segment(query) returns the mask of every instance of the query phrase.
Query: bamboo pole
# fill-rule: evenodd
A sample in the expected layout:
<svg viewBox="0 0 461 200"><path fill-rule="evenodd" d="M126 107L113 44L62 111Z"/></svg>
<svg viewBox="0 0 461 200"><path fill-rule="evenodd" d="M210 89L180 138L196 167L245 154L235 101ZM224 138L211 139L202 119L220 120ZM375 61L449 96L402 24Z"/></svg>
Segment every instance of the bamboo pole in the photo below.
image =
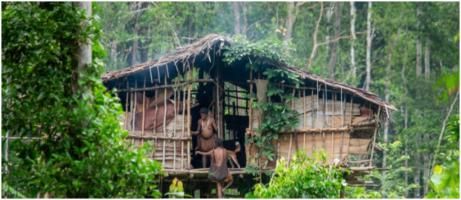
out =
<svg viewBox="0 0 461 200"><path fill-rule="evenodd" d="M176 110L177 102L176 103L177 96L177 92L176 87L173 88L174 92L173 100L174 102L173 109L174 115L173 122L172 122L174 127L173 128L173 138L177 137L176 136L176 126L177 109ZM176 169L176 141L173 141L173 148L174 153L173 157L175 158L173 162L173 169Z"/></svg>
<svg viewBox="0 0 461 200"><path fill-rule="evenodd" d="M133 103L134 101L134 108L132 114L133 112L133 122L132 131L136 130L136 126L135 128L136 123L136 119L137 105L137 95L134 91L133 93L134 99ZM135 89L137 86L137 81L135 81ZM135 144L135 142L133 139L132 142L133 143Z"/></svg>
<svg viewBox="0 0 461 200"><path fill-rule="evenodd" d="M325 128L326 118L326 113L327 105L326 107L327 102L326 97L327 99L327 87L328 86L324 85L325 89L324 91L323 102L324 102L323 107L323 123L322 128ZM326 142L325 135L324 131L320 132L322 133L322 139L323 147L325 151L327 150L326 146Z"/></svg>
<svg viewBox="0 0 461 200"><path fill-rule="evenodd" d="M252 131L253 127L252 128L253 114L253 107L252 109L253 101L253 79L252 68L250 65L249 76L250 79L249 84L250 91L249 106L250 111L249 114L249 131Z"/></svg>
<svg viewBox="0 0 461 200"><path fill-rule="evenodd" d="M187 109L188 116L187 114L188 120L187 129L189 138L191 135L191 93L192 85L191 83L188 87L188 93L187 104L188 110ZM190 150L190 141L188 141L187 144L187 150L188 166L190 163L190 157L191 159ZM192 79L192 74L190 74L190 79Z"/></svg>
<svg viewBox="0 0 461 200"><path fill-rule="evenodd" d="M130 134L126 137L131 138L139 139L150 140L179 140L177 141L184 140L188 140L193 139L190 137L186 137L188 136L183 137L179 137L173 138L166 136L141 136L134 134Z"/></svg>
<svg viewBox="0 0 461 200"><path fill-rule="evenodd" d="M129 93L127 89L126 93L125 111L125 128L127 131L129 126L128 124L130 123L129 120L128 108L129 102ZM129 82L127 78L127 88L129 87Z"/></svg>
<svg viewBox="0 0 461 200"><path fill-rule="evenodd" d="M340 127L345 127L345 107L343 107L343 98L342 87L341 89L341 94L340 92L341 98L341 106L342 126ZM344 143L344 132L341 132L341 136L340 151L340 160L342 160L343 147Z"/></svg>
<svg viewBox="0 0 461 200"><path fill-rule="evenodd" d="M156 132L157 124L158 118L157 120L158 108L158 104L155 104L155 115L154 113L155 118L153 118L154 120L154 124L153 131L154 135L158 134ZM155 98L154 101L156 101L158 97L158 93L161 91L157 89L158 90L154 90L155 94Z"/></svg>
<svg viewBox="0 0 461 200"><path fill-rule="evenodd" d="M340 103L341 109L342 123L342 127L346 126L345 125L345 107L343 106L344 102L342 101L344 100L343 97L342 87L340 91L341 99L340 97L341 105Z"/></svg>
<svg viewBox="0 0 461 200"><path fill-rule="evenodd" d="M186 124L186 105L186 95L185 88L184 86L181 88L183 93L182 110L182 126L181 137L184 137ZM181 144L181 155L182 159L181 159L182 164L181 165L183 169L184 167L184 140ZM189 149L186 149L186 151L189 151Z"/></svg>
<svg viewBox="0 0 461 200"><path fill-rule="evenodd" d="M319 103L320 99L319 92L319 85L317 80L317 88L316 97L317 95L316 102L317 102L316 105L317 103L316 108L317 106L316 113L316 121L319 117L319 113L320 107Z"/></svg>
<svg viewBox="0 0 461 200"><path fill-rule="evenodd" d="M146 93L147 92L143 91L143 97L142 112L142 123L141 132L141 136L144 136L145 119L145 101ZM144 143L144 141L142 138L141 140L141 145L145 144ZM146 77L144 80L144 88L146 85Z"/></svg>
<svg viewBox="0 0 461 200"><path fill-rule="evenodd" d="M314 106L315 108L314 103L315 103L314 100L315 102L314 97L314 90L311 90L311 110L314 110ZM314 112L312 112L310 113L311 117L311 128L316 128L314 127L315 125L314 116Z"/></svg>
<svg viewBox="0 0 461 200"><path fill-rule="evenodd" d="M210 79L197 79L195 80L185 81L174 84L167 84L155 86L149 87L139 88L121 89L116 91L119 92L124 92L128 91L131 92L146 91L158 89L170 88L177 87L186 86L192 83L203 82L210 82L215 83L215 81Z"/></svg>
<svg viewBox="0 0 461 200"><path fill-rule="evenodd" d="M162 123L163 131L163 136L166 137L166 122L167 104L167 90L168 89L164 88L164 98L163 117L163 125ZM167 141L163 140L163 146L162 163L164 166L165 162L165 154L166 148L165 150L166 142ZM165 76L164 82L166 85L167 81L166 77Z"/></svg>
<svg viewBox="0 0 461 200"><path fill-rule="evenodd" d="M374 120L376 121L376 125L373 137L372 147L371 148L371 152L369 165L370 167L372 166L373 156L375 143L376 139L376 137L378 130L379 122L378 120ZM377 117L378 116L380 116L381 108L380 106L378 109Z"/></svg>
<svg viewBox="0 0 461 200"><path fill-rule="evenodd" d="M352 120L353 106L353 96L351 96L350 103L350 115L349 113L350 117L350 125L352 125L353 119Z"/></svg>

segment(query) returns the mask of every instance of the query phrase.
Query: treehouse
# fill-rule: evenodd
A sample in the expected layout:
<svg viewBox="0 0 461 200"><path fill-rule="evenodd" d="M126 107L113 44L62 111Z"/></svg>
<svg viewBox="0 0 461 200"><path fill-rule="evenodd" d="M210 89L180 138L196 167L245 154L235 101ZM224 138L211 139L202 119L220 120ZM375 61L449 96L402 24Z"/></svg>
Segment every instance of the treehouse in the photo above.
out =
<svg viewBox="0 0 461 200"><path fill-rule="evenodd" d="M102 78L105 85L109 90L115 89L124 109L123 125L129 132L128 140L136 146L146 143L152 144L151 157L163 164L165 171L170 175L190 175L207 173L195 152L197 144L196 136L191 133L198 128L199 110L204 107L208 109L215 120L217 137L223 139L225 148L233 152L240 144L240 151L234 151L241 169L231 168L232 174L245 173L242 169L250 165L258 165L263 169L272 170L276 163L256 156L262 154L251 138L260 135L258 129L264 119L264 112L252 105L259 102L289 102L284 104L296 112L297 125L279 133L278 139L269 144L275 150L274 160L282 158L289 161L296 151L302 151L309 155L316 151L323 150L327 155L328 163L339 164L354 169L372 168L372 160L376 137L380 123L388 118L390 110L395 109L370 92L333 81L325 79L286 64L282 61L269 57L249 54L230 62L226 60L226 52L235 44L230 38L212 34L154 60L119 70L106 73ZM300 84L290 84L286 82L269 83L267 74L253 69L254 66L260 69L278 69L298 77ZM268 96L268 88L269 84L291 94L290 100L286 101Z"/></svg>

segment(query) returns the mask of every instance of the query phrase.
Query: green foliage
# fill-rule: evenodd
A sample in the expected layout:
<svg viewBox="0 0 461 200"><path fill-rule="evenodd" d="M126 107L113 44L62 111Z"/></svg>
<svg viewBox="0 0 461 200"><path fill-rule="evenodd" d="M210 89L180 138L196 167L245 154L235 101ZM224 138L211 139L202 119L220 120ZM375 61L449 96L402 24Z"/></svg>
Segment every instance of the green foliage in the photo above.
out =
<svg viewBox="0 0 461 200"><path fill-rule="evenodd" d="M459 177L459 117L460 116L456 115L452 118L451 118L447 126L447 133L445 137L447 147L448 151L442 152L440 157L444 158L442 160L443 164L434 166L432 175L430 179L430 191L426 197L431 198L460 198L459 191L460 182Z"/></svg>
<svg viewBox="0 0 461 200"><path fill-rule="evenodd" d="M379 199L383 198L381 194L380 193L376 191L368 190L364 187L346 187L345 190L345 196L346 198L357 199Z"/></svg>
<svg viewBox="0 0 461 200"><path fill-rule="evenodd" d="M410 158L404 154L403 149L403 144L398 140L391 143L385 144L380 144L383 148L384 152L388 155L386 158L387 165L386 166L386 171L374 170L365 179L372 180L380 185L378 191L379 195L385 198L403 198L406 192L410 191L412 189L417 187L417 185L413 184L408 185L404 182L395 182L394 180L404 176L405 172L411 173L411 169L405 167L404 162Z"/></svg>
<svg viewBox="0 0 461 200"><path fill-rule="evenodd" d="M71 3L15 3L4 6L2 14L3 38L2 55L3 68L2 73L3 88L2 135L17 136L25 138L9 142L9 158L2 156L2 183L27 197L50 195L52 197L159 197L155 179L161 174L161 166L145 156L147 148L131 149L125 141L127 133L121 126L119 120L122 110L117 98L103 86L100 77L104 69L101 63L102 47L99 42L100 30L96 20L92 18L84 30L81 25L86 15ZM89 37L93 42L93 63L82 70L77 71L75 54L79 43L86 41ZM78 71L78 83L73 77ZM78 90L73 90L73 84L78 84Z"/></svg>
<svg viewBox="0 0 461 200"><path fill-rule="evenodd" d="M459 162L451 162L448 166L444 166L436 165L433 170L433 174L430 180L430 186L431 190L426 197L431 198L460 198L459 191Z"/></svg>
<svg viewBox="0 0 461 200"><path fill-rule="evenodd" d="M299 152L298 151L289 164L283 159L278 160L276 169L270 181L267 185L259 184L255 185L254 191L246 195L247 198L339 198L341 188L345 185L345 180L342 178L344 173L341 168L326 165L326 157L324 153L318 153L314 158L310 158L303 153Z"/></svg>
<svg viewBox="0 0 461 200"><path fill-rule="evenodd" d="M260 66L261 68L265 62L270 61L287 62L286 58L290 56L287 51L283 51L284 47L281 41L273 38L268 38L264 40L260 40L253 42L249 41L244 37L240 35L233 37L233 44L224 51L224 61L229 64L233 63L242 59L249 59L256 67Z"/></svg>

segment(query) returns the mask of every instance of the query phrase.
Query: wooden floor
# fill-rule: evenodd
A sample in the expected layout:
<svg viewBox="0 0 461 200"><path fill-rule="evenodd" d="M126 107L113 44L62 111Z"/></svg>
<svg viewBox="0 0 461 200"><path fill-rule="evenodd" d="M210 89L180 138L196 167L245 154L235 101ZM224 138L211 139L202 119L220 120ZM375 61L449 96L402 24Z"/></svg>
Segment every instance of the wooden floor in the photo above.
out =
<svg viewBox="0 0 461 200"><path fill-rule="evenodd" d="M164 170L167 176L182 176L201 177L207 177L208 175L209 168L197 168L195 169L190 169L178 170L166 169ZM230 173L233 175L243 175L249 173L245 171L245 168L229 168Z"/></svg>

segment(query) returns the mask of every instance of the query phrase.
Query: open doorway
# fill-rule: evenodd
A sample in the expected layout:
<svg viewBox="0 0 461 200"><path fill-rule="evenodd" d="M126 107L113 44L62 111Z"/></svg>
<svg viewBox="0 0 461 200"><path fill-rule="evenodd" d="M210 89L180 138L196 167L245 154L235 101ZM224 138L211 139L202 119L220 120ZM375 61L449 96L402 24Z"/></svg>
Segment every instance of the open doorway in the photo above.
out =
<svg viewBox="0 0 461 200"><path fill-rule="evenodd" d="M230 83L226 82L223 85L219 90L220 91L219 100L217 94L218 90L214 82L199 83L194 96L198 105L192 108L191 113L192 122L191 123L191 127L192 131L197 130L200 117L200 108L206 108L210 111L209 116L214 118L218 127L222 130L219 137L216 129L215 132L218 137L223 140L224 147L237 159L238 165L229 160L228 165L231 168L235 168L239 166L243 168L246 164L245 151L245 131L248 126L249 120L248 114L249 110L249 102L248 91ZM210 163L209 159L204 167L202 163L202 155L194 155L198 144L198 136L194 135L192 137L192 154L191 164L193 168L204 168L208 167ZM217 110L219 104L221 112ZM222 116L217 116L219 112ZM222 119L222 123L218 121Z"/></svg>

